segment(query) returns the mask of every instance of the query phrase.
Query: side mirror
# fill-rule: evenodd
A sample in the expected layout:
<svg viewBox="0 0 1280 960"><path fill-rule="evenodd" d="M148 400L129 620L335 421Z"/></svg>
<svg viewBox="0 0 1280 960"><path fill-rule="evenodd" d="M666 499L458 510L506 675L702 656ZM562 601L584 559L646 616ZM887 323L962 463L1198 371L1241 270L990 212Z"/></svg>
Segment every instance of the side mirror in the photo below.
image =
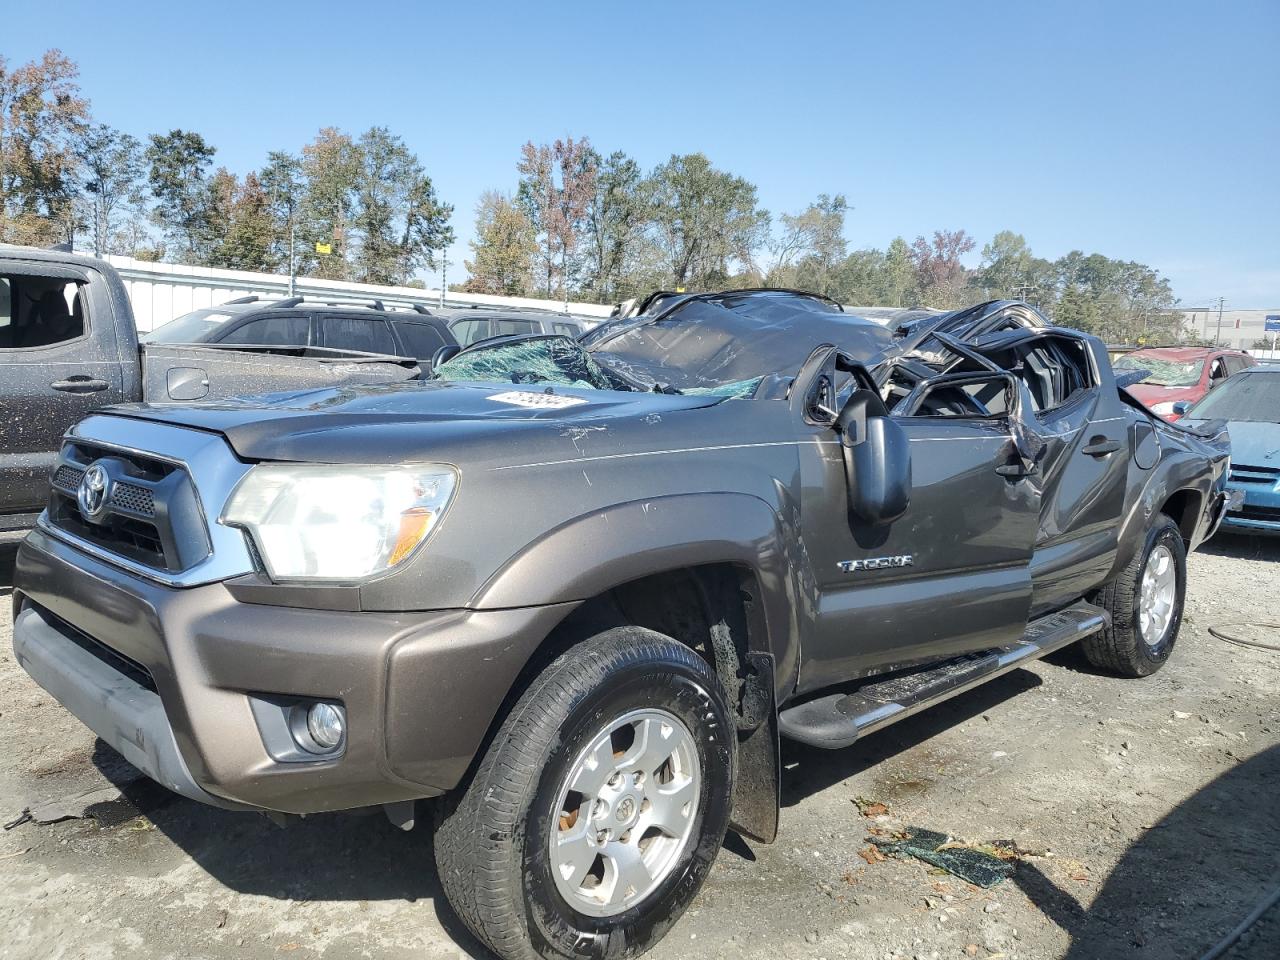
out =
<svg viewBox="0 0 1280 960"><path fill-rule="evenodd" d="M1194 404L1190 401L1184 401L1176 401L1172 407L1172 413L1179 416L1183 416L1187 414L1190 409Z"/></svg>
<svg viewBox="0 0 1280 960"><path fill-rule="evenodd" d="M895 521L905 513L909 505L912 480L909 441L901 426L890 417L879 395L873 391L863 389L855 392L844 405L836 421L845 466L847 498L851 515L867 525L884 525Z"/></svg>
<svg viewBox="0 0 1280 960"><path fill-rule="evenodd" d="M431 368L433 370L437 367L447 362L459 353L462 348L456 344L447 344L439 348L432 357Z"/></svg>

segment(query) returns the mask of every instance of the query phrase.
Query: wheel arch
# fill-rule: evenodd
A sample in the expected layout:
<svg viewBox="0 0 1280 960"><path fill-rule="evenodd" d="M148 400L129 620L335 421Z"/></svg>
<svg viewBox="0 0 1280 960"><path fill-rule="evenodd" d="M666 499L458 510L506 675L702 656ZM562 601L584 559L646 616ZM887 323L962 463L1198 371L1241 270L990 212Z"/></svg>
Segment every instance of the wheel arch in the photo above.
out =
<svg viewBox="0 0 1280 960"><path fill-rule="evenodd" d="M1142 547L1147 529L1157 514L1166 513L1176 522L1189 553L1198 545L1197 537L1202 535L1202 519L1211 494L1212 477L1205 472L1203 460L1186 454L1167 458L1151 472L1142 488L1130 503L1129 509L1122 522L1117 544L1117 553L1110 577L1116 576Z"/></svg>
<svg viewBox="0 0 1280 960"><path fill-rule="evenodd" d="M479 592L472 604L481 608L518 606L534 595L573 607L552 629L526 662L491 721L471 769L485 753L502 723L533 677L571 647L611 627L629 624L654 630L693 648L714 668L725 689L738 729L738 771L733 798L735 829L762 842L771 842L777 832L780 768L776 704L794 688L800 656L787 544L799 543L793 531L789 537L779 513L758 497L736 494L678 496L619 505L554 529L503 567Z"/></svg>
<svg viewBox="0 0 1280 960"><path fill-rule="evenodd" d="M799 669L797 606L789 545L798 544L798 534L775 508L758 497L734 492L669 496L623 503L576 518L551 530L503 565L480 589L467 605L474 609L504 609L564 603L580 605L549 633L542 647L563 642L609 596L620 590L633 591L668 578L686 576L711 591L710 581L726 576L737 583L751 609L750 650L773 655L780 696L789 693ZM659 592L653 596L654 602L667 599ZM724 593L726 579L716 588Z"/></svg>

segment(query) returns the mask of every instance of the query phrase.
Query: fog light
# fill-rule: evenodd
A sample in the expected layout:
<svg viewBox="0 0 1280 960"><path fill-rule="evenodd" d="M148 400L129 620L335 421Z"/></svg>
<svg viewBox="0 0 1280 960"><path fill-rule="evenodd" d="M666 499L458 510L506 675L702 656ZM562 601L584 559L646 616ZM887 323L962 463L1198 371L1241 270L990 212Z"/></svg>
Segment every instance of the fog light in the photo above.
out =
<svg viewBox="0 0 1280 960"><path fill-rule="evenodd" d="M333 749L341 743L344 733L344 718L341 708L331 704L320 702L312 705L307 712L307 730L316 745L324 749Z"/></svg>

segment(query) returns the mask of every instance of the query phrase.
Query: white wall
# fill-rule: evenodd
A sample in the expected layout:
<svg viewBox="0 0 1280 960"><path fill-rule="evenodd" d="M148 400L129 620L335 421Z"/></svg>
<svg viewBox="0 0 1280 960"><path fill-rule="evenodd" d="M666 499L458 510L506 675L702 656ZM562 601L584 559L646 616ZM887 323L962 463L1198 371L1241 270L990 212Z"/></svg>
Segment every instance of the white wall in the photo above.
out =
<svg viewBox="0 0 1280 960"><path fill-rule="evenodd" d="M251 295L282 298L288 295L288 276L141 261L126 257L108 256L108 260L119 272L128 290L140 332L147 332L168 321L192 310L214 306L236 298ZM378 298L389 304L421 303L429 307L440 304L440 290L353 283L310 278L298 278L295 289L298 295ZM563 303L538 299L445 292L445 306L466 306L474 304L515 308L562 309ZM609 315L612 306L570 302L568 312L584 319L599 321Z"/></svg>

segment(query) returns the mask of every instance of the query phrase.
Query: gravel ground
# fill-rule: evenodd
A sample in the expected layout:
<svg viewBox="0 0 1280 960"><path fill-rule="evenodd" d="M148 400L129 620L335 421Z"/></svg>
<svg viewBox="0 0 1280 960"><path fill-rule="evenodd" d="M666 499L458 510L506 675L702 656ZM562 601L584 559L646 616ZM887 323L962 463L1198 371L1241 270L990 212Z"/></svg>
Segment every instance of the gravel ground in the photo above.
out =
<svg viewBox="0 0 1280 960"><path fill-rule="evenodd" d="M1173 661L1153 679L1130 682L1095 673L1071 650L995 681L838 753L787 748L780 841L762 846L731 836L694 906L652 955L657 960L723 957L800 958L1198 958L1258 903L1280 862L1280 654L1214 640L1206 628L1231 621L1276 620L1280 543L1222 537L1191 557L1187 617ZM381 817L321 816L282 830L257 816L213 811L138 781L123 787L127 800L100 802L89 817L45 825L27 822L0 835L0 957L27 958L424 958L483 956L440 899L425 829L402 835ZM12 661L6 616L0 632L0 813L6 821L39 802L81 794L129 779L123 763L25 677ZM867 859L867 835L910 823L976 842L1013 841L1022 852L1012 879L985 891L912 861ZM1280 912L1277 906L1227 955L1235 959L1280 957ZM0 584L8 582L12 551L0 546ZM888 811L860 810L855 798L884 803Z"/></svg>

